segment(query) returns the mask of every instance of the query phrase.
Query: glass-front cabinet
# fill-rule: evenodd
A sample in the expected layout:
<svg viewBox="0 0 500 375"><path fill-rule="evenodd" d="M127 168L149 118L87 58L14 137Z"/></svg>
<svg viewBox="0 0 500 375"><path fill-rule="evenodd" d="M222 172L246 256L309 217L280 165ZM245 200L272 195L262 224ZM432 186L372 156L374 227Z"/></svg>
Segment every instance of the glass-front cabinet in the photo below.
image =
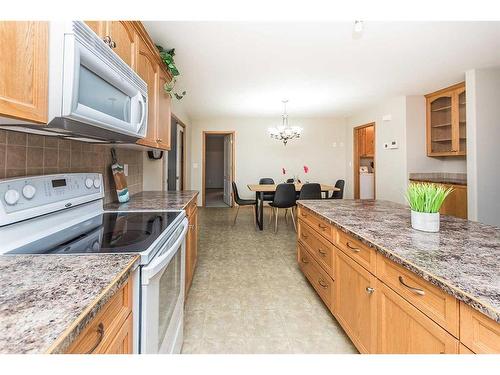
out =
<svg viewBox="0 0 500 375"><path fill-rule="evenodd" d="M466 155L466 102L465 83L460 84L426 95L427 105L427 156L462 156Z"/></svg>

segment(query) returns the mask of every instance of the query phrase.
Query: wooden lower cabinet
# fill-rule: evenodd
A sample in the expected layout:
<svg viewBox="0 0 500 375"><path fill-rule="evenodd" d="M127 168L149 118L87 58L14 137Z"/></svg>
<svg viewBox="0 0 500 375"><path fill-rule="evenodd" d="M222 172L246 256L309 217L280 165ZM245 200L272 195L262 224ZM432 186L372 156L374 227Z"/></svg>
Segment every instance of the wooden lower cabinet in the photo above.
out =
<svg viewBox="0 0 500 375"><path fill-rule="evenodd" d="M66 351L66 353L73 354L131 354L133 350L133 325L132 302L132 287L130 279L106 304L102 309L72 343Z"/></svg>
<svg viewBox="0 0 500 375"><path fill-rule="evenodd" d="M402 297L387 286L382 281L377 281L375 289L376 293L378 318L377 327L377 353L384 354L458 354L458 340L408 302Z"/></svg>
<svg viewBox="0 0 500 375"><path fill-rule="evenodd" d="M369 272L338 249L335 259L335 271L334 314L338 321L361 353L374 353L376 349L377 315L376 293L376 278Z"/></svg>
<svg viewBox="0 0 500 375"><path fill-rule="evenodd" d="M500 353L500 325L496 322L465 304L461 301L460 306L460 341L476 354L496 354Z"/></svg>
<svg viewBox="0 0 500 375"><path fill-rule="evenodd" d="M185 283L185 291L186 297L192 283L197 262L197 246L198 238L197 229L198 225L196 198L193 203L190 204L186 210L189 223L188 231L186 236L186 240Z"/></svg>

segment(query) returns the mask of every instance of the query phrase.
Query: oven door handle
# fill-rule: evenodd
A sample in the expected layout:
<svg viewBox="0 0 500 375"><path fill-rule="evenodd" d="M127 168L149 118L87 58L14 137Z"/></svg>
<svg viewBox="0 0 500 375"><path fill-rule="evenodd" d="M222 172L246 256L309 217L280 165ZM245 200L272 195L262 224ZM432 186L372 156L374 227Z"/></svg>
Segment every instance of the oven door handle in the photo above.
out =
<svg viewBox="0 0 500 375"><path fill-rule="evenodd" d="M185 240L185 236L188 229L188 220L184 219L180 225L183 229L177 240L175 242L170 248L164 251L160 250L161 254L153 259L152 262L142 268L141 273L141 281L142 285L146 285L167 265L175 253L171 251L179 248Z"/></svg>

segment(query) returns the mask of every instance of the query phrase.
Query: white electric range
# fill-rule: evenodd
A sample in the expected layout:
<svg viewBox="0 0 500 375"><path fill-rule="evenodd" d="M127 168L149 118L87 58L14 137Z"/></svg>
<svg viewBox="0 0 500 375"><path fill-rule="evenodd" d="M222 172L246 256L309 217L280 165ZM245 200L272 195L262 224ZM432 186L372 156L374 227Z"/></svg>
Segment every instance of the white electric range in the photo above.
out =
<svg viewBox="0 0 500 375"><path fill-rule="evenodd" d="M23 254L88 254L131 253L141 255L140 264L132 274L134 289L134 328L139 334L134 334L134 353L180 353L183 337L184 278L185 268L185 240L188 224L184 211L127 211L107 212L103 210L104 193L102 175L94 173L71 173L0 180L0 254L10 255Z"/></svg>

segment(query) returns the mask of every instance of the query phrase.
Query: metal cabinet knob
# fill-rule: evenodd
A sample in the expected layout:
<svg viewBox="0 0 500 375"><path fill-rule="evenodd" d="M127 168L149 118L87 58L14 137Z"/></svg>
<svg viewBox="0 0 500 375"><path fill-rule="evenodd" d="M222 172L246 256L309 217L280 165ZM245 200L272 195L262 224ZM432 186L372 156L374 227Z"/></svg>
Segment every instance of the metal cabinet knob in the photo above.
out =
<svg viewBox="0 0 500 375"><path fill-rule="evenodd" d="M366 287L366 291L369 295L374 294L372 293L376 290L374 288L370 287Z"/></svg>

